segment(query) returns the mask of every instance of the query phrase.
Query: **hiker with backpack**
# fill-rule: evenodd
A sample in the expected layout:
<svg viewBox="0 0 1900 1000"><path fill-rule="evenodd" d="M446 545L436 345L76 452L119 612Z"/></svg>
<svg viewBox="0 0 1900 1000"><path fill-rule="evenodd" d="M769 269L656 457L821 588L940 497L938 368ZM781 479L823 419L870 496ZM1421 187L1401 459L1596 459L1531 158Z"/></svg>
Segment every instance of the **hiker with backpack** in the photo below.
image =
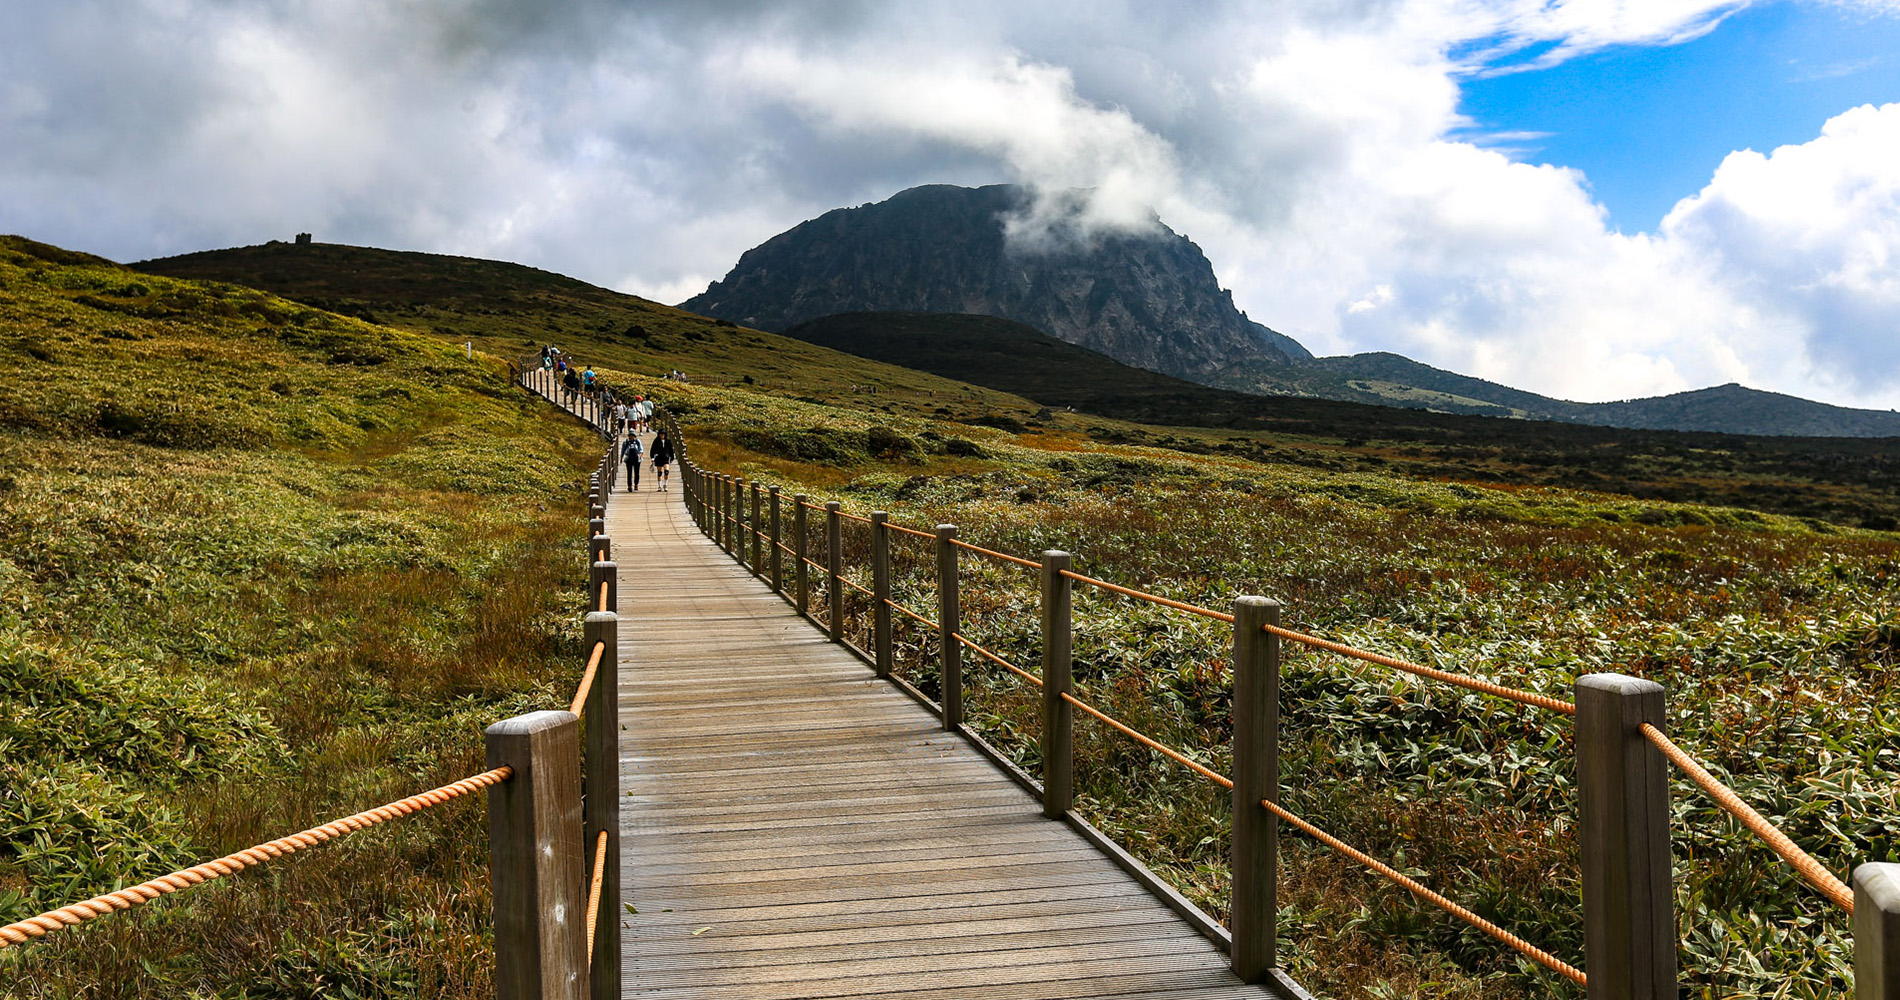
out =
<svg viewBox="0 0 1900 1000"><path fill-rule="evenodd" d="M628 434L621 450L621 459L627 471L627 479L630 490L635 491L639 489L642 448L638 435Z"/></svg>

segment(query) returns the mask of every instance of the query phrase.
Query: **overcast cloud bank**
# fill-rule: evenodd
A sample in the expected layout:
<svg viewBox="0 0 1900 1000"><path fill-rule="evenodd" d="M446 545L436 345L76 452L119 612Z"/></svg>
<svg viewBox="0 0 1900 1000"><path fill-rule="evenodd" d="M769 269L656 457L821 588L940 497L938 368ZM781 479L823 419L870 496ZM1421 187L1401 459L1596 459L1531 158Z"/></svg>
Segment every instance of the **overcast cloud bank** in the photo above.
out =
<svg viewBox="0 0 1900 1000"><path fill-rule="evenodd" d="M929 182L1094 188L1090 222L1119 229L1147 225L1151 211L1202 245L1243 309L1322 353L1381 349L1556 396L1601 401L1732 381L1854 405L1900 406L1900 105L1844 109L1804 145L1733 153L1650 234L1611 231L1581 174L1472 143L1457 112L1459 81L1470 74L1539 66L1616 44L1669 45L1714 29L1742 4L1704 0L1545 3L1532 0L1375 0L1261 4L921 3L423 2L397 5L361 0L78 0L0 10L0 228L126 260L314 232L321 239L518 260L672 302L699 292L751 246L808 217Z"/></svg>

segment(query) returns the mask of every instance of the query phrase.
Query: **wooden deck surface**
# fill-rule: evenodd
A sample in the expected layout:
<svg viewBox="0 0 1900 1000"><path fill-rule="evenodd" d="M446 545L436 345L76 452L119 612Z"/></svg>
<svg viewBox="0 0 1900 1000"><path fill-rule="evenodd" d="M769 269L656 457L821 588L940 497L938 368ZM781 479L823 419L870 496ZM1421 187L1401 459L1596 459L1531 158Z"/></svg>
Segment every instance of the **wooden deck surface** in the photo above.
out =
<svg viewBox="0 0 1900 1000"><path fill-rule="evenodd" d="M619 569L623 814L623 968L628 998L1003 998L1140 997L1152 1000L1270 996L1231 977L1223 954L1067 826L1041 817L1038 803L926 711L836 645L697 531L676 491L654 493L649 474L641 492L616 492L606 521Z"/></svg>

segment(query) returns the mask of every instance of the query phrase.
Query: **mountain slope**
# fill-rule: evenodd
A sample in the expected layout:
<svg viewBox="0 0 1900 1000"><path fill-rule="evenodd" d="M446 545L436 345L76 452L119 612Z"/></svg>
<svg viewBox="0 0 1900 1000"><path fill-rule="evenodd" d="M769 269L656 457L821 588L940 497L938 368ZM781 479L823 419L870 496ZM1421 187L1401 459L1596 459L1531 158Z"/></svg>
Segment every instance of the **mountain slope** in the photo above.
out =
<svg viewBox="0 0 1900 1000"><path fill-rule="evenodd" d="M905 311L986 314L1023 322L1062 340L1150 370L1192 377L1247 360L1283 365L1311 357L1299 344L1249 320L1236 309L1197 246L1155 220L1150 230L1129 233L1079 232L1075 205L1044 240L1009 239L1006 224L1031 209L1028 190L1007 184L972 189L933 184L906 190L881 203L827 212L748 251L726 277L680 307L762 329L781 330L819 316L858 311Z"/></svg>
<svg viewBox="0 0 1900 1000"><path fill-rule="evenodd" d="M1398 355L1383 352L1315 359L1311 366L1358 381L1371 380L1407 385L1495 405L1510 415L1625 428L1700 431L1754 435L1813 437L1900 437L1900 413L1841 407L1778 393L1749 389L1734 383L1662 396L1603 403L1580 403L1552 398L1427 366Z"/></svg>
<svg viewBox="0 0 1900 1000"><path fill-rule="evenodd" d="M518 357L548 343L580 352L589 362L627 372L655 375L677 369L699 382L747 384L781 393L831 401L853 399L856 386L877 385L885 402L949 405L959 412L1034 412L1025 400L719 321L538 269L506 262L321 243L298 245L276 242L145 261L130 266L147 273L224 281L261 289L313 306L460 343L467 342L502 357Z"/></svg>

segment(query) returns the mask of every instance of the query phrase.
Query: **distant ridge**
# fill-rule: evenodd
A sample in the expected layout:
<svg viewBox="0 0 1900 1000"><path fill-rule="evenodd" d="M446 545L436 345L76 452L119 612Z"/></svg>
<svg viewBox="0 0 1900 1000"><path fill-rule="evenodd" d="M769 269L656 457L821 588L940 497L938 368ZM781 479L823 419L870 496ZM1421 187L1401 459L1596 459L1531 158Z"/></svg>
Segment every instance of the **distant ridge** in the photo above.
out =
<svg viewBox="0 0 1900 1000"><path fill-rule="evenodd" d="M1829 437L1900 437L1900 412L1841 407L1779 393L1747 388L1736 383L1660 396L1601 403L1581 403L1557 399L1438 369L1388 352L1314 359L1312 366L1359 381L1376 379L1493 404L1515 416L1626 428L1697 431L1770 436Z"/></svg>

